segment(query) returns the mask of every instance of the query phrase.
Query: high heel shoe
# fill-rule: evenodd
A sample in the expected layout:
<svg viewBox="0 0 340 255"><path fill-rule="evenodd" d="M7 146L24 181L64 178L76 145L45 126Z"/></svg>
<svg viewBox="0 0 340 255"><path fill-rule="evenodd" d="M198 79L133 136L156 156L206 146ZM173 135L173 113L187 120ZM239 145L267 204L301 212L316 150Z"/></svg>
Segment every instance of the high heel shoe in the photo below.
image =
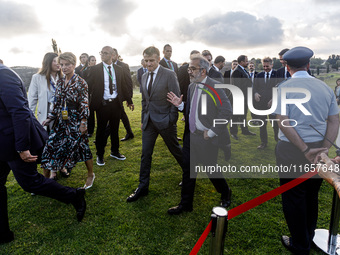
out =
<svg viewBox="0 0 340 255"><path fill-rule="evenodd" d="M94 185L93 184L95 178L95 174L93 172L93 176L91 184L87 186L85 182L84 188L85 190L90 188Z"/></svg>
<svg viewBox="0 0 340 255"><path fill-rule="evenodd" d="M64 167L61 171L60 169L60 173L62 177L67 178L71 175L69 173Z"/></svg>

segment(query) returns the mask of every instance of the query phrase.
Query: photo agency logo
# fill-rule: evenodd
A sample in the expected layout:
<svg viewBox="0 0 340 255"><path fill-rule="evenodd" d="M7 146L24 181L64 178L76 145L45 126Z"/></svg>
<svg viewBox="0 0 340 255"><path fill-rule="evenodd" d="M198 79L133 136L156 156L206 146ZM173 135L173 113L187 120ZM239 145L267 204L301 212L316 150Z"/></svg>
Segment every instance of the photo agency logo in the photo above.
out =
<svg viewBox="0 0 340 255"><path fill-rule="evenodd" d="M203 115L207 115L207 95L208 94L212 99L215 105L216 106L217 106L217 102L216 102L215 98L211 92L206 89L198 87L198 88L207 93L207 94L202 94L201 97L201 114ZM219 101L219 102L222 107L222 101L217 91L211 86L205 83L200 83L202 82L198 83L201 84L206 87L210 89L215 95Z"/></svg>
<svg viewBox="0 0 340 255"><path fill-rule="evenodd" d="M206 84L202 84L208 87L216 96L219 99L221 106L222 104L220 97L216 91L216 89L228 89L232 95L233 99L232 109L233 115L243 115L245 110L245 100L247 100L248 107L251 113L260 116L267 116L273 114L278 106L278 87L273 87L271 93L272 93L271 106L266 109L257 109L254 107L253 92L253 88L251 87L247 88L247 99L240 88L234 85L228 84L216 84L215 89ZM311 115L311 113L302 105L311 99L311 93L307 89L295 87L281 87L280 103L281 115L287 115L286 108L287 105L292 104L296 106L304 115ZM241 122L233 122L233 120L221 119L214 119L213 126L220 125L230 124L230 126L238 124L239 125L254 127L260 127L264 125L264 121L260 119L250 119L246 124L246 119ZM201 106L201 115L207 115L207 95L202 93ZM286 119L281 122L282 126L287 127L294 127L298 125L298 121L294 119ZM286 96L290 93L300 94L300 98L291 99ZM265 119L265 121L270 122L273 127L275 121L281 121L278 119ZM201 89L207 92L217 105L216 101L213 96L208 90ZM259 125L252 125L253 120L262 123Z"/></svg>

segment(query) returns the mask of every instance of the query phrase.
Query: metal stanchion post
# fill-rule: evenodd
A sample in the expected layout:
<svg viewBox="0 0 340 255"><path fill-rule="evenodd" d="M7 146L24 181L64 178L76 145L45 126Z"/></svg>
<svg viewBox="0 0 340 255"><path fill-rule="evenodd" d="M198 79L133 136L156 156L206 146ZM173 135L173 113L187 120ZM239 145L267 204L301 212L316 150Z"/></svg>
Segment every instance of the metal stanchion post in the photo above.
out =
<svg viewBox="0 0 340 255"><path fill-rule="evenodd" d="M333 199L331 217L329 230L321 229L319 229L315 230L315 236L313 240L316 245L327 254L329 254L333 255L340 254L339 252L337 253L337 249L339 249L340 245L340 236L337 234L339 225L340 213L340 201L339 196L334 188Z"/></svg>
<svg viewBox="0 0 340 255"><path fill-rule="evenodd" d="M212 221L211 234L212 234L210 246L210 255L222 255L224 250L224 241L227 228L228 219L227 218L228 214L227 210L223 207L214 207L212 211L212 216L211 214Z"/></svg>

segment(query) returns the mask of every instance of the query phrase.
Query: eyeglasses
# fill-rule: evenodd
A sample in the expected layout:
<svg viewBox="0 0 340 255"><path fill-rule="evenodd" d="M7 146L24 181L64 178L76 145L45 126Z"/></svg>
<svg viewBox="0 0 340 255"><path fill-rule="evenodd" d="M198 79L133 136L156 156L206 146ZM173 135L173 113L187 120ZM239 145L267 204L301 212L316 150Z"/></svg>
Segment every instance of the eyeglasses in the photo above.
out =
<svg viewBox="0 0 340 255"><path fill-rule="evenodd" d="M101 55L109 55L111 53L106 52L102 52L102 51L98 53Z"/></svg>
<svg viewBox="0 0 340 255"><path fill-rule="evenodd" d="M190 72L194 72L194 71L203 69L203 68L189 67L188 66L187 72L189 73Z"/></svg>

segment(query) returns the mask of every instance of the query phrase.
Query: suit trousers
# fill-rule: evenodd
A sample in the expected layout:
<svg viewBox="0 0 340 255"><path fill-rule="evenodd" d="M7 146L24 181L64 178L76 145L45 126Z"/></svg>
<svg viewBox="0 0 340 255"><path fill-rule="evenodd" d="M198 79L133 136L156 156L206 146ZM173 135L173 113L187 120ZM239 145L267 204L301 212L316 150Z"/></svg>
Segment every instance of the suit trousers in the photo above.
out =
<svg viewBox="0 0 340 255"><path fill-rule="evenodd" d="M312 244L318 217L318 193L323 179L318 176L314 176L314 177L283 193L282 196L282 202L283 210L288 227L291 234L293 247L302 254L309 254L309 251ZM277 166L281 165L285 166L310 164L310 162L305 158L303 153L295 146L291 143L279 141L276 147L276 156ZM292 175L288 173L279 173L280 183L282 185L305 173L300 173L298 171ZM313 148L321 147L322 142L306 144Z"/></svg>
<svg viewBox="0 0 340 255"><path fill-rule="evenodd" d="M95 125L95 112L94 110L90 108L90 113L89 117L87 121L88 125L88 134L92 134L94 133Z"/></svg>
<svg viewBox="0 0 340 255"><path fill-rule="evenodd" d="M168 128L160 130L155 127L150 118L146 126L142 133L142 152L140 170L139 184L139 188L144 189L148 189L149 185L152 157L153 151L157 137L161 135L166 145L171 153L175 158L179 165L182 167L183 164L182 149L178 142L177 137L177 128L176 124L170 124Z"/></svg>
<svg viewBox="0 0 340 255"><path fill-rule="evenodd" d="M126 130L126 133L131 136L133 136L133 134L129 120L124 108L123 104L122 106L121 117L121 119Z"/></svg>
<svg viewBox="0 0 340 255"><path fill-rule="evenodd" d="M199 165L200 163L204 166L216 166L218 153L218 147L212 144L210 140L205 140L202 133L197 135L186 132L184 136L183 151L183 176L182 181L181 200L180 205L191 207L193 203L194 193L197 173L195 171L195 166ZM225 198L229 192L229 188L227 183L225 179L222 174L217 172L212 175L208 174L210 180L214 186L217 192L221 193L221 198ZM207 151L209 152L209 156L207 158Z"/></svg>
<svg viewBox="0 0 340 255"><path fill-rule="evenodd" d="M118 135L121 112L121 105L119 102L118 97L111 102L101 106L96 112L97 122L96 144L97 154L99 157L103 157L105 151L105 147L107 143L107 137L104 132L109 124L110 129L111 143L111 152L115 154L119 152L119 133Z"/></svg>
<svg viewBox="0 0 340 255"><path fill-rule="evenodd" d="M23 161L19 158L9 162L0 161L0 234L4 233L9 231L8 215L7 208L7 191L5 186L10 169L12 169L14 176L18 183L25 191L52 198L67 204L73 202L76 197L76 191L74 188L63 186L51 179L46 178L42 175L37 172L37 165L35 162L31 163L27 163Z"/></svg>
<svg viewBox="0 0 340 255"><path fill-rule="evenodd" d="M268 121L266 119L272 120L277 118L275 117L277 116L270 114L272 115L257 115L257 119L259 119L263 121L263 125L260 128L260 135L261 143L267 144L268 142L267 125ZM275 137L277 137L278 127L278 125L276 121L271 122L273 123L269 122L271 123L269 124L273 126L274 134ZM275 135L276 133L276 136Z"/></svg>

